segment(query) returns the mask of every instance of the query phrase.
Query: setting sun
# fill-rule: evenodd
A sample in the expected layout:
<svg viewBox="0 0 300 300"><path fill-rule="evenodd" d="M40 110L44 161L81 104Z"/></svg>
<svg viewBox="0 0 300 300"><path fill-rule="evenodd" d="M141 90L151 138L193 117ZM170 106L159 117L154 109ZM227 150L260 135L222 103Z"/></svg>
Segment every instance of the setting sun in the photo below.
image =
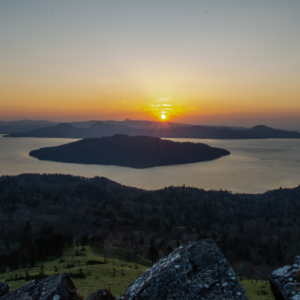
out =
<svg viewBox="0 0 300 300"><path fill-rule="evenodd" d="M166 115L164 114L162 114L161 117L162 120L165 120L166 119Z"/></svg>

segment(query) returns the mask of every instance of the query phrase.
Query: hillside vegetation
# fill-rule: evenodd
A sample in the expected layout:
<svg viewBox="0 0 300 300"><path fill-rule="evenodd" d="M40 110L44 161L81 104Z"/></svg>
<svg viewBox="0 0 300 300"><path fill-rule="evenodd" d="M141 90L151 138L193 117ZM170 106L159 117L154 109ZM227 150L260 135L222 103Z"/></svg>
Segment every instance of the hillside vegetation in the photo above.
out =
<svg viewBox="0 0 300 300"><path fill-rule="evenodd" d="M107 287L114 295L118 296L125 291L129 284L133 283L135 279L143 274L149 267L150 262L136 255L127 261L123 261L116 258L109 258L107 254L116 252L126 257L126 250L110 248L105 249L99 249L88 246L84 247L68 247L63 250L61 257L49 257L44 261L37 262L34 267L18 269L0 274L0 281L4 281L11 285L10 292L22 286L32 279L26 278L26 275L31 276L38 275L42 272L44 276L52 276L63 272L70 273L72 279L75 285L83 295L87 296L101 288ZM135 263L135 261L147 263L147 266ZM114 257L119 255L109 255ZM24 280L20 278L25 277Z"/></svg>
<svg viewBox="0 0 300 300"><path fill-rule="evenodd" d="M123 186L107 179L96 177L91 179L66 175L24 174L17 176L1 176L0 181L0 269L18 269L36 263L32 258L44 260L48 239L56 239L66 244L71 240L75 240L75 245L94 246L98 239L110 245L127 250L129 256L140 255L154 262L187 241L208 237L212 237L217 243L236 272L246 278L266 278L269 273L279 267L292 262L294 257L300 253L300 221L298 216L300 208L300 188L275 190L260 194L234 194L227 191L210 191L189 187L170 187L155 191L149 191ZM58 248L53 250L54 255L61 255Z"/></svg>
<svg viewBox="0 0 300 300"><path fill-rule="evenodd" d="M123 294L129 285L134 282L136 278L142 275L150 266L151 262L137 255L132 256L124 249L106 246L106 250L102 249L98 249L90 246L80 247L68 247L63 249L61 257L48 257L47 260L38 262L34 267L18 269L0 274L0 281L4 281L10 285L10 291L14 291L25 284L32 279L27 278L21 279L22 277L38 275L42 273L46 276L50 276L65 272L70 273L72 280L82 295L87 296L101 288L107 288L116 296ZM271 293L269 285L267 281L243 279L240 282L245 289L249 300L270 300L274 299ZM123 256L124 260L117 259ZM75 278L81 276L84 278Z"/></svg>

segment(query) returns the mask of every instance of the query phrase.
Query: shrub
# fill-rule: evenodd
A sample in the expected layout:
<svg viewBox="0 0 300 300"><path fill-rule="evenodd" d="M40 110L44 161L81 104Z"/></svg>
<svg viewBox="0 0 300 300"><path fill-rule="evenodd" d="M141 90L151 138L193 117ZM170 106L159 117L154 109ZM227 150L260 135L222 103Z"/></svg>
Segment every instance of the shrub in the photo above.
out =
<svg viewBox="0 0 300 300"><path fill-rule="evenodd" d="M104 264L107 262L103 262L96 260L89 260L85 263L87 263L87 265L95 265L100 264Z"/></svg>

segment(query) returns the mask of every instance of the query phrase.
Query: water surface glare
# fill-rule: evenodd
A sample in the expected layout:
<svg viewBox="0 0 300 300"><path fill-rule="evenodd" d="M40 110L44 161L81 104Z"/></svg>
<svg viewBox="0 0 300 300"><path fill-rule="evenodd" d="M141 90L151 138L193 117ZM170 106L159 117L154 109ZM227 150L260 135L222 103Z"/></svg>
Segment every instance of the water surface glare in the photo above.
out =
<svg viewBox="0 0 300 300"><path fill-rule="evenodd" d="M300 140L292 139L239 140L213 140L191 139L171 139L177 141L202 142L214 147L219 147L229 150L232 154L212 161L188 164L141 169L113 166L91 165L61 163L39 160L29 156L29 151L40 148L59 145L74 141L74 139L42 138L6 138L0 137L0 175L17 175L23 173L57 173L77 175L86 177L103 176L125 185L151 190L173 185L173 186L182 185L198 187L207 190L212 189L217 190L221 189L235 192L258 193L281 187L291 188L300 185Z"/></svg>

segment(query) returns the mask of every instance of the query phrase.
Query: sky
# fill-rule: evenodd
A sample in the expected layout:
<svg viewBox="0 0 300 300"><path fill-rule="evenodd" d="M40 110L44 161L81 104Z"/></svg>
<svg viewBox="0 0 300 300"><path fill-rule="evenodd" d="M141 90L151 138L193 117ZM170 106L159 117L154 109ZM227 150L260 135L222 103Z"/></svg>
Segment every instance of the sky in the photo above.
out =
<svg viewBox="0 0 300 300"><path fill-rule="evenodd" d="M54 0L50 1L32 0L2 0L0 6L0 120L37 119L60 121L106 120L123 120L127 118L142 120L162 120L162 116L168 121L195 124L249 126L260 124L283 128L300 128L300 0L218 0L178 0L134 0L112 1L88 0Z"/></svg>

